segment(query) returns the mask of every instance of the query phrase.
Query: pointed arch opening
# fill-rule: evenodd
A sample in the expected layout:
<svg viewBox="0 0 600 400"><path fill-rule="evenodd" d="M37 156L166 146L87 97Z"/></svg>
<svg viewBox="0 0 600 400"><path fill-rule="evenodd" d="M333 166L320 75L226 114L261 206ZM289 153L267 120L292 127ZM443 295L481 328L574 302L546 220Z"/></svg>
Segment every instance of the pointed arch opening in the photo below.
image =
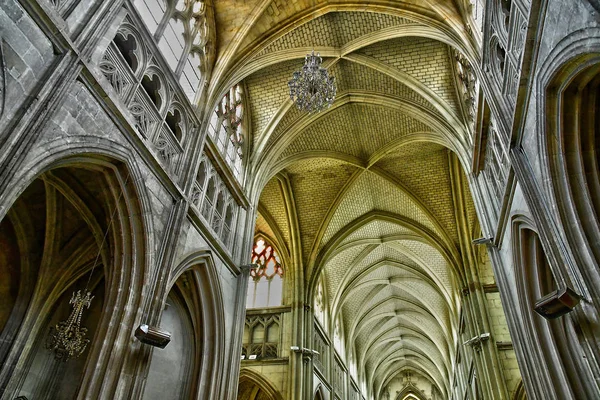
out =
<svg viewBox="0 0 600 400"><path fill-rule="evenodd" d="M242 368L239 381L237 399L240 400L283 400L283 398L279 392L267 378L256 372L248 368Z"/></svg>
<svg viewBox="0 0 600 400"><path fill-rule="evenodd" d="M257 236L253 245L251 259L252 263L257 266L251 271L249 279L249 288L247 298L247 308L260 308L281 306L283 301L284 270L279 253L270 241L263 236Z"/></svg>
<svg viewBox="0 0 600 400"><path fill-rule="evenodd" d="M517 283L517 291L521 314L524 323L525 339L523 350L527 355L521 368L529 372L524 375L524 379L530 379L528 383L536 393L542 393L549 398L586 398L585 388L575 384L581 377L582 370L577 368L573 355L577 350L574 346L578 341L571 321L565 317L547 321L534 311L536 301L555 287L555 280L538 234L533 225L526 217L518 216L513 218L512 229L513 250ZM548 365L543 371L539 371L539 365ZM557 386L555 382L563 382Z"/></svg>
<svg viewBox="0 0 600 400"><path fill-rule="evenodd" d="M225 349L225 323L223 297L219 276L211 252L207 250L200 250L185 257L172 271L168 286L170 290L166 295L164 302L165 306L161 318L160 327L168 331L170 325L180 330L178 334L173 336L171 343L165 349L166 353L161 354L162 349L155 349L150 362L149 379L153 376L160 376L161 371L175 362L176 372L171 368L152 384L157 391L146 392L145 398L195 398L200 399L221 398L226 384L221 372L225 369L219 366L226 360ZM161 381L168 379L172 390L164 395L165 386ZM167 365L161 362L165 359L171 360ZM223 384L214 384L214 382L223 382ZM165 397L160 397L161 392Z"/></svg>
<svg viewBox="0 0 600 400"><path fill-rule="evenodd" d="M11 282L15 284L10 300L1 310L4 322L0 336L0 389L10 397L69 399L75 397L94 397L109 362L123 362L127 352L112 350L124 347L125 331L132 330L133 318L140 306L138 302L142 294L146 259L143 214L143 205L137 194L131 171L118 161L90 155L61 159L58 151L52 160L39 161L40 173L20 193L0 223L1 238L11 249L6 253L10 260L19 261L7 267L6 260L0 260L0 268L8 269ZM70 303L79 290L83 297L88 290L93 297L82 313L81 327L87 329L83 337L85 348L79 356L71 356L65 361L64 353L51 348L52 328L69 317L73 309ZM122 289L128 294L116 296ZM98 374L86 373L95 368Z"/></svg>

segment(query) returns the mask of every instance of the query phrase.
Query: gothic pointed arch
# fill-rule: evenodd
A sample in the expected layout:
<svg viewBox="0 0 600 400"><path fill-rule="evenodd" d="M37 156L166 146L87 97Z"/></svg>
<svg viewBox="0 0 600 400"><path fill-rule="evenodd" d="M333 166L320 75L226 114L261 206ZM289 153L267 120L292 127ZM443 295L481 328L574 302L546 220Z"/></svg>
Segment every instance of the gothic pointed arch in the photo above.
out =
<svg viewBox="0 0 600 400"><path fill-rule="evenodd" d="M396 400L426 400L421 392L416 386L409 382L405 386L394 398Z"/></svg>
<svg viewBox="0 0 600 400"><path fill-rule="evenodd" d="M251 261L255 266L250 272L248 293L247 298L247 308L251 308L274 307L282 305L284 301L284 293L285 271L279 252L271 240L264 234L257 234L252 247Z"/></svg>
<svg viewBox="0 0 600 400"><path fill-rule="evenodd" d="M326 398L325 392L323 388L323 385L319 385L315 391L314 398L314 400L325 400Z"/></svg>
<svg viewBox="0 0 600 400"><path fill-rule="evenodd" d="M535 226L529 218L516 214L512 219L512 245L517 285L517 294L520 307L520 314L524 327L525 335L522 350L525 354L525 365L521 366L523 372L523 378L535 393L544 393L548 397L573 398L586 398L584 386L575 383L580 379L575 377L578 370L573 354L577 352L576 344L578 340L569 316L547 321L534 311L537 300L557 289L556 279L551 268ZM548 365L542 372L537 365ZM562 382L561 385L555 385L551 382Z"/></svg>
<svg viewBox="0 0 600 400"><path fill-rule="evenodd" d="M515 392L513 396L513 400L527 400L527 395L522 379L518 384L515 390Z"/></svg>
<svg viewBox="0 0 600 400"><path fill-rule="evenodd" d="M270 381L263 375L249 368L242 368L240 374L237 400L283 400L283 397Z"/></svg>
<svg viewBox="0 0 600 400"><path fill-rule="evenodd" d="M197 390L192 394L198 398L219 398L223 390L226 390L224 385L214 385L210 382L223 382L224 378L221 373L222 369L218 367L219 363L226 358L224 336L225 338L225 320L222 290L218 273L211 250L202 249L186 255L173 270L169 279L168 287L172 288L176 285L183 288L188 293L186 301L188 309L193 311L194 339L202 338L196 353L197 366L193 369L199 373L194 377L195 381L193 386Z"/></svg>
<svg viewBox="0 0 600 400"><path fill-rule="evenodd" d="M570 278L579 292L596 306L586 311L597 315L600 281L598 270L600 263L600 251L596 244L600 239L600 131L597 116L600 105L600 46L584 45L587 38L600 35L596 28L576 32L564 40L549 57L540 84L544 89L544 103L539 107L545 116L542 124L544 131L539 140L545 166L543 171L549 193L553 198L558 215L559 227L564 233L564 240L569 246L569 251L564 257L574 258L565 262L564 274ZM568 263L589 266L577 270L568 267ZM596 355L600 349L593 345Z"/></svg>
<svg viewBox="0 0 600 400"><path fill-rule="evenodd" d="M107 154L78 153L77 145L70 149L58 147L56 153L40 155L35 168L15 174L13 190L3 193L14 198L13 205L2 218L12 225L21 259L18 265L23 281L12 307L9 327L5 326L2 333L0 385L5 393L29 395L42 398L52 392L52 386L64 385L63 396L81 395L93 397L101 384L99 377L107 365L99 366L98 376L86 373L103 360L124 363L126 352L115 353L111 351L114 345L125 346L118 338L124 338L124 332L133 329L133 318L139 309L145 276L147 239L143 234L150 224L143 218L145 208L143 192L138 191L134 176L139 173L134 163L121 162ZM91 291L91 311L85 312L81 323L87 323L89 343L80 357L65 366L56 364L49 355L42 344L50 334L48 329L69 315L69 299L78 291ZM104 288L105 284L117 290L124 289L124 295L116 296ZM113 346L103 346L99 337L109 341ZM35 279L27 272L24 268L35 271ZM60 383L68 376L68 383Z"/></svg>
<svg viewBox="0 0 600 400"><path fill-rule="evenodd" d="M203 375L200 370L203 358L201 342L203 343L204 324L198 277L193 269L189 269L181 274L169 292L166 299L159 325L160 329L171 334L169 345L164 349L154 349L150 362L147 380L144 390L144 398L149 399L160 397L197 398L198 386Z"/></svg>

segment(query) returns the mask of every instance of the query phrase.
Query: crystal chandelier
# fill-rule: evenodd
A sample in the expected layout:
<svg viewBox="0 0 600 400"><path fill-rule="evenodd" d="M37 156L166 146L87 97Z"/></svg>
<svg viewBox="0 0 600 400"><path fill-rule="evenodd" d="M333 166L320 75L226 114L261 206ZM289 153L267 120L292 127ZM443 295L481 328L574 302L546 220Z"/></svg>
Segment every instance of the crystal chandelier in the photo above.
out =
<svg viewBox="0 0 600 400"><path fill-rule="evenodd" d="M50 329L46 344L46 348L54 352L56 360L65 362L69 359L78 357L84 352L86 347L90 340L85 337L87 333L87 329L80 326L82 314L85 307L89 308L93 297L90 292L86 292L85 296L81 295L81 291L77 291L77 293L73 293L72 297L69 303L73 305L73 309L67 320L59 322L54 327Z"/></svg>
<svg viewBox="0 0 600 400"><path fill-rule="evenodd" d="M297 105L298 109L312 113L321 111L331 106L335 98L336 93L335 78L329 76L327 70L321 67L322 59L318 52L315 56L314 49L311 53L306 55L304 65L301 71L294 72L292 79L288 82L291 100Z"/></svg>

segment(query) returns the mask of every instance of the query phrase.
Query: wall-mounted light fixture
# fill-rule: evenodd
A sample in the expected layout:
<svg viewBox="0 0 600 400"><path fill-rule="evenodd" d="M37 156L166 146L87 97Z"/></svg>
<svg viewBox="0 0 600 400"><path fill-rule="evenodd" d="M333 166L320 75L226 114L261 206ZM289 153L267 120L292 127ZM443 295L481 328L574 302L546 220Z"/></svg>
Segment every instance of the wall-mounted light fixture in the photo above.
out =
<svg viewBox="0 0 600 400"><path fill-rule="evenodd" d="M483 237L476 239L472 240L472 243L475 245L492 245L493 243L493 238L490 238Z"/></svg>
<svg viewBox="0 0 600 400"><path fill-rule="evenodd" d="M168 345L171 339L171 333L160 329L161 328L153 327L143 324L136 329L135 333L135 337L143 343L146 344L163 349Z"/></svg>
<svg viewBox="0 0 600 400"><path fill-rule="evenodd" d="M319 353L318 351L306 348L302 348L297 346L291 346L290 349L296 353L300 353L304 355L308 355L312 357L314 355L319 355Z"/></svg>
<svg viewBox="0 0 600 400"><path fill-rule="evenodd" d="M489 340L491 336L489 332L488 332L481 334L470 339L463 343L464 346L468 345L478 352L482 349L481 348L482 343Z"/></svg>
<svg viewBox="0 0 600 400"><path fill-rule="evenodd" d="M574 307L578 305L581 298L578 294L568 287L564 287L564 288L556 290L536 301L534 309L539 315L546 319L555 319L572 311Z"/></svg>

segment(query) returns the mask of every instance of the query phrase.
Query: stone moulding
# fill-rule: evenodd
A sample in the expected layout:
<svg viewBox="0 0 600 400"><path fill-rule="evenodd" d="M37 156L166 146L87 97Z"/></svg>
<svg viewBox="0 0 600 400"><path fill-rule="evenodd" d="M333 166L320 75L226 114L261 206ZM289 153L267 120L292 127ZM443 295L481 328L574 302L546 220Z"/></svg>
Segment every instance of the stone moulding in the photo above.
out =
<svg viewBox="0 0 600 400"><path fill-rule="evenodd" d="M4 111L4 107L6 94L5 65L4 55L3 48L4 45L2 37L0 37L0 119L2 118Z"/></svg>

